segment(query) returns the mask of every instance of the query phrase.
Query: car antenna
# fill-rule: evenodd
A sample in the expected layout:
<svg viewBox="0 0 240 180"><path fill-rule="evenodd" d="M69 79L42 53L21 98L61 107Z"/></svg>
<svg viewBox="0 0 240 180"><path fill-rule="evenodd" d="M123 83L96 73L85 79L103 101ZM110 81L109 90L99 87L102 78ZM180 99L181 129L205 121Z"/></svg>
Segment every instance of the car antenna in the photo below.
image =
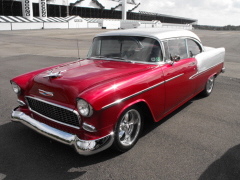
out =
<svg viewBox="0 0 240 180"><path fill-rule="evenodd" d="M78 40L77 38L77 43L78 55L78 59L80 59L80 55L79 48Z"/></svg>

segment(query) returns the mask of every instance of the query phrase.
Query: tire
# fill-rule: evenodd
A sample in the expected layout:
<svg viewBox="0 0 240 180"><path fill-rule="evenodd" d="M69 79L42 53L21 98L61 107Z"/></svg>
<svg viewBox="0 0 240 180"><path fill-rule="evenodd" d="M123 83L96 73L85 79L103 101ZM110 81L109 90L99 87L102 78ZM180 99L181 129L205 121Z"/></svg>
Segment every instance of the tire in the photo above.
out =
<svg viewBox="0 0 240 180"><path fill-rule="evenodd" d="M128 108L122 113L115 127L114 140L113 146L116 150L121 152L125 152L131 149L137 142L139 138L140 134L142 130L143 124L143 117L141 112L137 106L133 106Z"/></svg>
<svg viewBox="0 0 240 180"><path fill-rule="evenodd" d="M202 91L201 95L203 95L205 97L209 96L212 92L214 85L215 78L216 77L212 76L207 80L205 87L206 88Z"/></svg>

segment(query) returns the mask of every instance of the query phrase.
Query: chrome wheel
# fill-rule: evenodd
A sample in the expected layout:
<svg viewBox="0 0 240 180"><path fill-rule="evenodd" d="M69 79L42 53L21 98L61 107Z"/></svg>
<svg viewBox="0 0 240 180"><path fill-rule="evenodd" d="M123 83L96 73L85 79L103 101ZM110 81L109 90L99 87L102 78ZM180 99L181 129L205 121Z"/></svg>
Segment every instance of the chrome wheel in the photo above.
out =
<svg viewBox="0 0 240 180"><path fill-rule="evenodd" d="M143 117L141 111L138 106L134 105L125 110L121 115L115 127L114 139L113 148L121 152L125 152L131 149L137 142L139 138L143 125Z"/></svg>
<svg viewBox="0 0 240 180"><path fill-rule="evenodd" d="M132 144L135 141L139 134L141 126L141 117L138 111L134 109L130 109L132 110L127 111L122 118L120 122L118 134L118 138L120 143L124 146L128 146Z"/></svg>
<svg viewBox="0 0 240 180"><path fill-rule="evenodd" d="M207 93L209 93L210 94L213 88L214 84L214 76L213 76L209 78L206 85L206 89Z"/></svg>
<svg viewBox="0 0 240 180"><path fill-rule="evenodd" d="M207 81L205 87L205 89L201 92L201 96L202 94L205 98L206 97L210 95L212 91L214 86L215 76L211 76Z"/></svg>

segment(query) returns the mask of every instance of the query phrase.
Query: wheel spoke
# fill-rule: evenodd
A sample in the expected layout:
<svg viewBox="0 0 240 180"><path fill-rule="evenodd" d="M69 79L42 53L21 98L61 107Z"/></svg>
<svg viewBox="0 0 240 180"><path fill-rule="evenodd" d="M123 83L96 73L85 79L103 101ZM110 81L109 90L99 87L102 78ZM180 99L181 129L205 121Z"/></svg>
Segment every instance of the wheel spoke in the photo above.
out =
<svg viewBox="0 0 240 180"><path fill-rule="evenodd" d="M131 141L130 140L130 135L128 131L125 131L125 136L124 140L127 142Z"/></svg>
<svg viewBox="0 0 240 180"><path fill-rule="evenodd" d="M133 117L133 115L128 124L131 125L133 125L137 123L138 121L138 119Z"/></svg>
<svg viewBox="0 0 240 180"><path fill-rule="evenodd" d="M126 113L124 117L124 122L128 122L129 120L129 113Z"/></svg>
<svg viewBox="0 0 240 180"><path fill-rule="evenodd" d="M119 132L119 138L121 139L125 133L126 132L122 130L122 131Z"/></svg>

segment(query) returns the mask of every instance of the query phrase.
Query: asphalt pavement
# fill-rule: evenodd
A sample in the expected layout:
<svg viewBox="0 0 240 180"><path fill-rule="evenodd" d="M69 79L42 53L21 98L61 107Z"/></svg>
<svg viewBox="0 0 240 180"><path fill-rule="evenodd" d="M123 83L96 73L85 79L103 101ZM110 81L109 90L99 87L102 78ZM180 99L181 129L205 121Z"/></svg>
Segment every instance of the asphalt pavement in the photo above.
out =
<svg viewBox="0 0 240 180"><path fill-rule="evenodd" d="M146 122L141 138L133 149L123 154L118 153L110 149L95 155L86 157L79 155L70 147L54 141L37 133L21 124L12 122L10 117L12 109L17 106L16 97L8 80L18 75L41 68L78 59L77 40L78 40L80 57L85 57L91 44L94 35L106 31L101 29L70 29L64 30L56 29L54 30L8 31L0 31L0 179L33 180L55 180L86 179L90 180L103 179L119 179L124 180L133 179L192 180L198 179L203 180L240 180L240 174L240 57L240 32L226 31L206 31L194 30L205 46L226 48L226 57L225 61L226 73L222 74L216 79L213 92L207 99L197 96L158 123Z"/></svg>

